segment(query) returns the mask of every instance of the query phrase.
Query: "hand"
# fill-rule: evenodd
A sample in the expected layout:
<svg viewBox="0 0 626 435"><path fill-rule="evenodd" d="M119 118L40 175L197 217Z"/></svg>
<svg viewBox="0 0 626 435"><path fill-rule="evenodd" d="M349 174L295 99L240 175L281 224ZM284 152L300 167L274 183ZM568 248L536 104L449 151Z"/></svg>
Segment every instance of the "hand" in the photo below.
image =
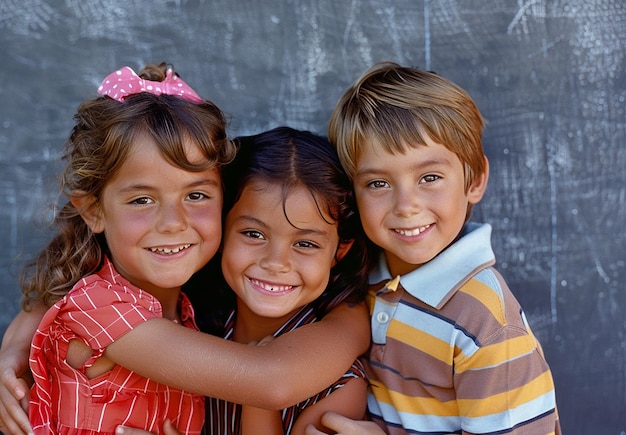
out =
<svg viewBox="0 0 626 435"><path fill-rule="evenodd" d="M266 345L275 339L275 337L271 335L268 335L258 341L252 341L247 344L250 346L264 346Z"/></svg>
<svg viewBox="0 0 626 435"><path fill-rule="evenodd" d="M0 431L7 435L23 435L32 434L32 430L29 423L28 414L29 392L30 392L28 383L22 378L17 378L17 372L20 371L21 363L18 356L12 353L5 351L0 354Z"/></svg>
<svg viewBox="0 0 626 435"><path fill-rule="evenodd" d="M147 431L130 427L122 426L116 426L116 435L153 435L152 433ZM181 435L168 418L164 421L163 431L164 435Z"/></svg>
<svg viewBox="0 0 626 435"><path fill-rule="evenodd" d="M332 412L327 412L322 417L321 421L324 426L330 429L337 435L385 435L385 432L376 423L369 421L352 420L348 418ZM305 435L324 435L325 433L318 430L312 425L309 425L305 430Z"/></svg>
<svg viewBox="0 0 626 435"><path fill-rule="evenodd" d="M9 325L2 339L2 345L0 351L0 430L8 435L24 435L32 433L27 413L30 389L32 382L28 362L31 340L47 308L40 304L36 304L28 311L20 311Z"/></svg>

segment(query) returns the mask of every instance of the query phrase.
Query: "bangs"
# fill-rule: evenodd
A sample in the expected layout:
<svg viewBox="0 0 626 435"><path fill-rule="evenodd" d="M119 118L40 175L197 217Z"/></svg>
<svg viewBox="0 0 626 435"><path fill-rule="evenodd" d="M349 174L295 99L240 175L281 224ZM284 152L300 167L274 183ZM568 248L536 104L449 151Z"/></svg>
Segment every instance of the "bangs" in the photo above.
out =
<svg viewBox="0 0 626 435"><path fill-rule="evenodd" d="M166 160L175 166L188 171L197 172L212 168L219 164L221 158L221 154L218 149L222 142L216 145L205 123L209 124L209 120L203 120L197 111L185 110L185 102L180 100L175 102L181 107L174 107L164 104L155 104L145 118L143 133L148 135L157 145ZM196 146L203 158L199 161L190 161L186 148L189 144Z"/></svg>
<svg viewBox="0 0 626 435"><path fill-rule="evenodd" d="M410 148L425 144L428 138L435 139L425 128L419 117L409 110L387 105L379 105L375 114L368 116L363 116L359 121L360 125L358 129L360 137L354 137L356 149L358 153L358 144L376 143L383 151L393 154L404 153Z"/></svg>

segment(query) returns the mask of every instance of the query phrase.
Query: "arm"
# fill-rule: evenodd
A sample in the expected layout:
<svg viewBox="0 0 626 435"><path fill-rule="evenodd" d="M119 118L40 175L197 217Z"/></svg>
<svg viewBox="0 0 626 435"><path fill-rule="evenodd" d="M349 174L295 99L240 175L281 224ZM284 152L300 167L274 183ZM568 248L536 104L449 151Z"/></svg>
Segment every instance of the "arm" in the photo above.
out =
<svg viewBox="0 0 626 435"><path fill-rule="evenodd" d="M365 417L367 392L367 381L363 378L356 378L350 380L328 396L316 403L306 408L297 418L290 432L293 435L304 435L306 427L310 425L317 428L324 427L321 420L324 413L328 411L333 411L347 418L361 419ZM242 434L284 435L284 429L280 411L262 409L243 405L242 410ZM263 429L261 433L259 427Z"/></svg>
<svg viewBox="0 0 626 435"><path fill-rule="evenodd" d="M385 432L375 423L371 421L362 421L352 420L346 417L333 412L328 412L322 416L321 422L325 426L332 430L331 433L339 435L385 435ZM324 435L325 433L318 430L313 425L309 425L304 432L305 435Z"/></svg>
<svg viewBox="0 0 626 435"><path fill-rule="evenodd" d="M46 307L37 304L28 312L22 311L15 317L8 327L2 340L2 346L0 350L0 429L5 433L18 435L27 434L32 432L26 412L29 398L29 388L32 383L28 366L28 361L31 341L41 319L46 311Z"/></svg>
<svg viewBox="0 0 626 435"><path fill-rule="evenodd" d="M280 410L269 410L242 404L241 423L241 435L284 435L285 431ZM251 342L249 345L263 346L275 339L275 336L267 336L258 342ZM260 429L262 427L262 433Z"/></svg>
<svg viewBox="0 0 626 435"><path fill-rule="evenodd" d="M263 346L252 347L194 331L161 318L151 319L123 336L107 348L105 356L117 363L156 381L189 391L233 402L269 409L282 409L312 396L334 382L345 373L355 359L367 350L370 338L368 313L364 303L354 307L342 304L324 317L321 321L304 326L281 336ZM319 367L314 376L303 377L302 373L310 366Z"/></svg>
<svg viewBox="0 0 626 435"><path fill-rule="evenodd" d="M332 411L348 419L365 419L367 400L367 381L363 378L357 378L351 380L327 397L315 404L305 409L295 422L292 434L297 435L305 435L305 429L312 424L318 428L326 427L322 417L327 411Z"/></svg>
<svg viewBox="0 0 626 435"><path fill-rule="evenodd" d="M241 417L241 435L285 435L281 414L281 411L273 410L269 410L243 405Z"/></svg>

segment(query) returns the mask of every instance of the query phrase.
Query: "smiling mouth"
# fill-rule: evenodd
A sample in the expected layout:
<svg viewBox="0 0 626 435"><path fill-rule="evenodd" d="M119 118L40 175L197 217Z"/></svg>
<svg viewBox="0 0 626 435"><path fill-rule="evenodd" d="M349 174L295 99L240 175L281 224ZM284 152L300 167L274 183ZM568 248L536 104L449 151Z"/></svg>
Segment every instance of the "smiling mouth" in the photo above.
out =
<svg viewBox="0 0 626 435"><path fill-rule="evenodd" d="M250 282L254 285L266 291L271 292L284 292L292 290L297 286L289 285L281 285L277 284L269 283L255 279L249 278Z"/></svg>
<svg viewBox="0 0 626 435"><path fill-rule="evenodd" d="M160 247L148 248L151 252L162 255L171 255L176 254L191 247L191 244L187 244L172 248L168 248Z"/></svg>
<svg viewBox="0 0 626 435"><path fill-rule="evenodd" d="M394 229L395 232L401 235L406 236L416 236L420 234L429 228L430 228L431 224L429 224L424 226L412 229Z"/></svg>

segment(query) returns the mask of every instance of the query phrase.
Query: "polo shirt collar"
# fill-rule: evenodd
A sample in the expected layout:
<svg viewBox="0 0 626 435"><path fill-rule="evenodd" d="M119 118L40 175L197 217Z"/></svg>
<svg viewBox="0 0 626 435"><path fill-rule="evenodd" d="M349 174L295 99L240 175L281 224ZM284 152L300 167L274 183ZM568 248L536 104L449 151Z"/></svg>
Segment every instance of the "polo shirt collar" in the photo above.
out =
<svg viewBox="0 0 626 435"><path fill-rule="evenodd" d="M491 234L491 224L468 223L463 227L460 238L430 261L414 271L400 277L400 286L413 296L436 309L440 309L458 289L464 283L479 270L495 263L495 256L492 249L490 240ZM392 279L383 254L381 254L378 264L370 273L369 279L371 285Z"/></svg>

